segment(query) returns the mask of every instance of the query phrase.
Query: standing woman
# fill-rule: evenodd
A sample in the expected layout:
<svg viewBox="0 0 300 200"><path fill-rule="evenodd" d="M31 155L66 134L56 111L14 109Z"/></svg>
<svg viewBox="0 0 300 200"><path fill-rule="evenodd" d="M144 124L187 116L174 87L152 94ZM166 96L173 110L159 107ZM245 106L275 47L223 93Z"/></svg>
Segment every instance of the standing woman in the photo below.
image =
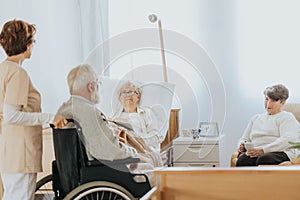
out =
<svg viewBox="0 0 300 200"><path fill-rule="evenodd" d="M35 41L34 37L36 30L35 26L27 23L21 20L12 20L5 23L0 34L0 43L8 57L0 64L0 157L0 169L4 190L3 200L33 200L35 189L37 173L42 171L42 124L52 123L57 128L63 127L67 123L64 117L51 114L41 113L41 97L39 93L33 85L27 73L22 67L23 60L31 58L33 46Z"/></svg>

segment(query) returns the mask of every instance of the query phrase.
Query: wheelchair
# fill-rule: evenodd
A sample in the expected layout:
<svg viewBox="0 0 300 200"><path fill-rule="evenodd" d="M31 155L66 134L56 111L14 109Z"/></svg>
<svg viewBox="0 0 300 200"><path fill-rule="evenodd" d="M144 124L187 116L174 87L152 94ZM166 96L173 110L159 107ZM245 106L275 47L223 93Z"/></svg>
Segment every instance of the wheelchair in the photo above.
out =
<svg viewBox="0 0 300 200"><path fill-rule="evenodd" d="M63 129L53 129L53 139L55 159L52 163L52 174L45 177L38 182L36 186L35 200L40 200L50 199L59 200L76 200L83 199L87 200L92 199L103 199L107 200L111 199L126 200L138 199L148 192L151 188L148 178L145 174L134 174L129 171L127 165L139 162L139 158L127 158L113 161L103 160L89 160L84 146L78 135L82 133L82 129L78 123L78 122L68 118L68 122L72 122L75 124L75 128ZM140 177L141 181L135 181L135 177Z"/></svg>

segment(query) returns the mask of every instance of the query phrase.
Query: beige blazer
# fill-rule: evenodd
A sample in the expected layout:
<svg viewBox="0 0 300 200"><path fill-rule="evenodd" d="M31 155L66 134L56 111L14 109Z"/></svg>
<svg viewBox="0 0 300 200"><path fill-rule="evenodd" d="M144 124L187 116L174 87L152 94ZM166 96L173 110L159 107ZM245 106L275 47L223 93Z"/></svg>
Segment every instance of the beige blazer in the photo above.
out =
<svg viewBox="0 0 300 200"><path fill-rule="evenodd" d="M42 171L42 126L26 126L7 124L6 125L0 117L2 127L0 127L0 172L7 173L33 173ZM3 61L0 65L0 116L3 116L3 104L21 105L22 106L21 110L25 112L41 112L41 98L39 92L34 88L30 79L26 71L17 64L9 61Z"/></svg>

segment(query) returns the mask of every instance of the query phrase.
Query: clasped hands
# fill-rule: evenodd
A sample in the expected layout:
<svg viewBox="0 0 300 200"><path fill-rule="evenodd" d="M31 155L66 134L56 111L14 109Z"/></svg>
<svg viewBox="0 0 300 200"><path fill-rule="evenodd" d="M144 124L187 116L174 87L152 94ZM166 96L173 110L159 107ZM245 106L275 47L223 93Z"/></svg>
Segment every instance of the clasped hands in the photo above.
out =
<svg viewBox="0 0 300 200"><path fill-rule="evenodd" d="M261 148L254 148L250 150L246 151L244 144L245 143L241 143L238 150L239 154L242 153L246 153L244 154L250 157L258 157L264 154L264 150Z"/></svg>
<svg viewBox="0 0 300 200"><path fill-rule="evenodd" d="M255 149L248 150L246 153L247 156L252 157L258 157L264 154L264 152L262 148L253 148Z"/></svg>

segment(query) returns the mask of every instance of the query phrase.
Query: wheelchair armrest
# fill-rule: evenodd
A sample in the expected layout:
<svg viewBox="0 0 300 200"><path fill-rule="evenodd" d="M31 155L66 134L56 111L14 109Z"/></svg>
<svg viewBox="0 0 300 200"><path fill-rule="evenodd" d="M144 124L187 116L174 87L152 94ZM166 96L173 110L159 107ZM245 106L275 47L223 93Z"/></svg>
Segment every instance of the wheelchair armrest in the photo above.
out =
<svg viewBox="0 0 300 200"><path fill-rule="evenodd" d="M136 180L134 179L135 182L142 183L149 183L149 179L147 175L145 174L137 174L135 173L131 175L136 178L138 179Z"/></svg>
<svg viewBox="0 0 300 200"><path fill-rule="evenodd" d="M139 158L127 157L128 158L114 160L110 161L111 160L91 160L86 162L87 166L101 166L106 165L110 166L123 165L129 164L136 163L140 162L140 159Z"/></svg>

